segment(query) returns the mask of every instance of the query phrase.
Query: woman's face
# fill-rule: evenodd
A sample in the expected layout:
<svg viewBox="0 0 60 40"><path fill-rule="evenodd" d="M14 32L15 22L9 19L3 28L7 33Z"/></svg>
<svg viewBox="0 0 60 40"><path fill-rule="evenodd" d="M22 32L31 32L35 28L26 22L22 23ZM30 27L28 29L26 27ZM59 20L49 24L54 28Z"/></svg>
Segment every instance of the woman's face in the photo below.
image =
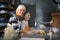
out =
<svg viewBox="0 0 60 40"><path fill-rule="evenodd" d="M18 16L22 16L24 14L25 10L23 9L18 9L17 13L15 14Z"/></svg>
<svg viewBox="0 0 60 40"><path fill-rule="evenodd" d="M30 12L26 13L24 18L26 19L24 20L28 21L30 18L30 13L28 13Z"/></svg>

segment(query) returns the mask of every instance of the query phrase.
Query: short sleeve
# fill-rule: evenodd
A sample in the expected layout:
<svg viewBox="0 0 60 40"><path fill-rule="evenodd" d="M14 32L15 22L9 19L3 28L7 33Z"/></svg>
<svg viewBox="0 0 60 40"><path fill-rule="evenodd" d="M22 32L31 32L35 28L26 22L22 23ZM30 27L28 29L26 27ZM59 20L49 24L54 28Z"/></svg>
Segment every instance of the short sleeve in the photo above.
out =
<svg viewBox="0 0 60 40"><path fill-rule="evenodd" d="M16 17L10 17L9 22L8 21L7 26L11 26L13 24L11 23L16 23L17 25L17 22Z"/></svg>
<svg viewBox="0 0 60 40"><path fill-rule="evenodd" d="M14 17L10 17L9 22L8 21L7 26L11 26L11 22L13 18Z"/></svg>
<svg viewBox="0 0 60 40"><path fill-rule="evenodd" d="M29 22L23 21L22 21L21 25L21 29L23 29L24 30L26 26L28 23Z"/></svg>

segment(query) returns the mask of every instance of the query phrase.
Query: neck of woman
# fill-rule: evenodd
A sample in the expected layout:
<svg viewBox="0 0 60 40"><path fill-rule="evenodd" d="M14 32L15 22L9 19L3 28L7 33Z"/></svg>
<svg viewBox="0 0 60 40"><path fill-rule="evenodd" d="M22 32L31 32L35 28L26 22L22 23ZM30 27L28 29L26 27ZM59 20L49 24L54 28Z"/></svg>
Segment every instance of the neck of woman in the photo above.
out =
<svg viewBox="0 0 60 40"><path fill-rule="evenodd" d="M16 16L18 20L20 20L20 16Z"/></svg>

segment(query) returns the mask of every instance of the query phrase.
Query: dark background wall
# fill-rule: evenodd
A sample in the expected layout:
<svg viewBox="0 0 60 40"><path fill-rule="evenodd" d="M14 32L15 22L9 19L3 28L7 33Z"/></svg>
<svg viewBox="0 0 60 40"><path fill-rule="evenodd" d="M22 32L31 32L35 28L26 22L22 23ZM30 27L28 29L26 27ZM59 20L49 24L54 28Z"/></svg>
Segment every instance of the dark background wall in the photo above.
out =
<svg viewBox="0 0 60 40"><path fill-rule="evenodd" d="M55 10L56 8L56 6L54 2L52 1L54 0L36 0L36 18L40 21L49 22L51 17L51 12Z"/></svg>

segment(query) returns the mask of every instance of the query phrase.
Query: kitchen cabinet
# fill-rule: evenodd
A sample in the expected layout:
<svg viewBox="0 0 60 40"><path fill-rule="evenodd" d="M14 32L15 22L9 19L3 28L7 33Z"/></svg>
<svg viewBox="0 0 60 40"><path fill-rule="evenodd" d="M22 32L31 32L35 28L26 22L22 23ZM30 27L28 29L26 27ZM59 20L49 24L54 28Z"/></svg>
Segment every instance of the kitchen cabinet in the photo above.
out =
<svg viewBox="0 0 60 40"><path fill-rule="evenodd" d="M55 27L60 27L60 11L55 11L51 13L53 23L52 26Z"/></svg>

